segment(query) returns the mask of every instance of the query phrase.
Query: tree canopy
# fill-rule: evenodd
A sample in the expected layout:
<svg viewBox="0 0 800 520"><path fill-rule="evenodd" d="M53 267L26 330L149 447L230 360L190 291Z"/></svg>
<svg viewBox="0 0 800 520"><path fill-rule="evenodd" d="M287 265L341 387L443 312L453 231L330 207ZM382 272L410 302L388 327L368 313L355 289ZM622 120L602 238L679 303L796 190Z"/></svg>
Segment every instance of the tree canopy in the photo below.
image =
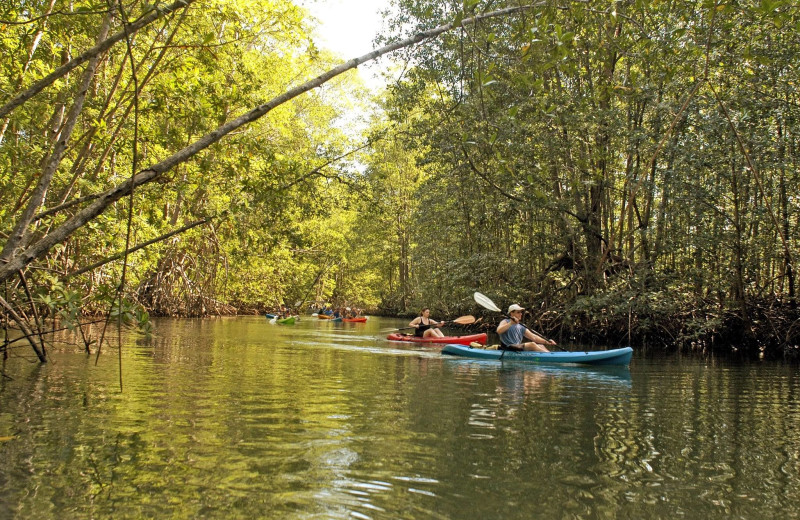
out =
<svg viewBox="0 0 800 520"><path fill-rule="evenodd" d="M44 319L57 318L84 333L80 316L110 313L146 324L147 313L181 316L261 312L270 307L322 301L351 302L378 312L405 314L427 305L443 313L473 310L472 291L532 308L538 325L550 335L579 341L656 342L677 345L737 344L755 350L793 351L798 343L794 258L797 254L797 97L800 14L786 1L748 3L631 1L542 2L397 0L379 49L346 63L314 43L308 13L287 0L180 0L172 4L48 0L15 3L1 7L0 62L0 205L2 302L8 326L18 327L42 360ZM405 64L403 74L383 92L370 92L349 70L390 51ZM373 114L365 135L355 135L343 125L355 114Z"/></svg>

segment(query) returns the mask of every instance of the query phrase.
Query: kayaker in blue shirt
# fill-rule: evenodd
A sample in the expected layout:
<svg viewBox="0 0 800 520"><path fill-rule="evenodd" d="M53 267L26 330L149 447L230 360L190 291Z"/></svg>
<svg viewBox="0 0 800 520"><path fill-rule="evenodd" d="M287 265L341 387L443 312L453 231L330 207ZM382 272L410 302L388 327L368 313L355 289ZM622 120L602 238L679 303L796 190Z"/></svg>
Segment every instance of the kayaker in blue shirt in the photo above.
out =
<svg viewBox="0 0 800 520"><path fill-rule="evenodd" d="M549 352L549 349L544 345L557 345L553 340L548 340L531 331L521 323L524 308L516 304L512 304L508 310L509 317L501 321L496 330L500 337L502 349L511 350L519 350Z"/></svg>
<svg viewBox="0 0 800 520"><path fill-rule="evenodd" d="M444 337L444 334L437 328L443 326L445 322L437 322L436 320L430 319L430 308L425 308L421 311L420 315L410 322L408 326L416 328L414 335L418 337Z"/></svg>

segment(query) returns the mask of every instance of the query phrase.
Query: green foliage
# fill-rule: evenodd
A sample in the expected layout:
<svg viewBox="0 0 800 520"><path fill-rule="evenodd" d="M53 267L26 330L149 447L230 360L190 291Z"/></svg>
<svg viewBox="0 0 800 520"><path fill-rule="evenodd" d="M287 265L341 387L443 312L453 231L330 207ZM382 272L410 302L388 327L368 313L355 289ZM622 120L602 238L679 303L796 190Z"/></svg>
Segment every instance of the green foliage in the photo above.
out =
<svg viewBox="0 0 800 520"><path fill-rule="evenodd" d="M333 160L356 148L361 138L336 128L344 109L358 109L366 98L363 88L352 76L344 76L296 102L282 104L264 119L214 145L192 160L173 169L159 185L147 185L88 223L28 274L38 288L36 301L50 317L59 315L73 327L81 314L112 312L127 324L149 324L143 305L156 314L189 315L256 311L279 303L333 295L338 291L341 298L362 298L374 305L378 298L354 281L336 280L343 266L350 265L351 280L358 280L360 268L371 269L368 261L351 256L349 241L357 219L355 198L347 187L355 183L357 163ZM132 175L136 136L136 169L160 160L235 117L334 65L334 58L314 48L304 10L285 0L210 1L205 1L135 34L131 51L138 78L134 84L124 43L111 48L101 61L69 149L46 197L45 209L101 191ZM8 8L3 19L34 22L9 26L0 39L4 56L0 87L7 97L94 44L104 10L57 3L49 16L44 3ZM78 77L70 74L12 112L0 138L1 183L0 228L7 236L26 203L52 140L50 129L64 121L64 107L74 96ZM102 262L126 248L129 205L133 205L130 246L160 237L183 225L212 216L210 222L130 254L125 271L126 294L135 295L118 309L116 293L123 273L121 261ZM80 204L44 218L44 226L55 226L70 217ZM124 7L131 20L153 7L141 1ZM362 94L352 104L343 103L343 89ZM102 265L80 276L67 275L94 262ZM121 30L120 19L113 19L111 33ZM133 104L133 86L140 88Z"/></svg>
<svg viewBox="0 0 800 520"><path fill-rule="evenodd" d="M469 311L472 290L546 309L542 317L552 329L606 331L609 336L656 337L664 327L677 342L703 341L735 321L746 329L752 301L795 301L794 272L800 211L796 194L800 123L797 94L798 12L790 1L774 0L748 4L696 2L590 2L547 3L517 14L459 28L409 50L409 67L382 97L383 115L371 121L369 147L354 153L364 143L345 116L370 110L369 92L350 74L332 81L220 141L89 222L26 273L43 313L74 323L80 314L104 312L116 297L124 267L112 255L204 218L210 222L131 253L127 259L123 292L132 299L115 312L130 323L147 323L143 308L155 314L182 315L263 311L265 307L329 299L404 313L427 305L441 312ZM206 0L135 33L132 46L116 45L103 55L68 147L39 210L79 202L37 219L32 229L39 233L61 224L87 203L80 198L101 192L336 63L311 40L305 12L286 0ZM2 103L71 58L94 45L103 14L86 2L55 2L52 13L43 1L3 7L2 20L14 21L0 34ZM8 238L24 211L78 89L80 74L76 69L10 113L0 128L0 231ZM387 41L518 2L399 0ZM152 8L147 2L134 2L125 9L131 20ZM25 307L25 292L12 287L14 305ZM93 263L100 266L78 276L69 275Z"/></svg>
<svg viewBox="0 0 800 520"><path fill-rule="evenodd" d="M461 305L469 288L553 309L553 329L570 329L574 335L592 337L592 331L610 336L669 337L678 344L713 338L752 301L768 294L777 299L794 299L792 263L798 252L795 237L800 221L800 209L790 187L797 185L796 155L799 118L792 53L799 51L793 30L800 18L787 2L732 4L640 2L624 4L592 3L550 4L500 22L489 21L414 48L414 67L392 91L386 112L399 121L407 113L424 113L426 117L414 119L402 147L426 167L430 189L416 193L420 203L412 217L410 243L436 247L414 247L410 270L423 275L413 280L411 292L427 304ZM456 7L434 2L402 1L396 23L417 29L431 26L438 11ZM512 4L492 2L492 9Z"/></svg>

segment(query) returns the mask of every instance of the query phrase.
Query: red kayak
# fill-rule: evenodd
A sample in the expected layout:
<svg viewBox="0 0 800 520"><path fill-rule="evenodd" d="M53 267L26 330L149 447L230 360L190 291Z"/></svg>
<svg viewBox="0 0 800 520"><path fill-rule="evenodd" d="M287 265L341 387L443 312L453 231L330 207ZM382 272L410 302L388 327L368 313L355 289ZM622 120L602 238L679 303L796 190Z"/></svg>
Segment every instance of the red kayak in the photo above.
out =
<svg viewBox="0 0 800 520"><path fill-rule="evenodd" d="M433 336L423 338L415 336L413 334L394 333L387 335L387 339L393 341L403 341L425 343L433 343L454 344L469 345L473 342L477 342L482 344L486 343L488 337L486 333L482 333L464 336L453 336L437 337Z"/></svg>
<svg viewBox="0 0 800 520"><path fill-rule="evenodd" d="M357 317L353 318L343 318L342 322L366 322L368 318L364 317Z"/></svg>

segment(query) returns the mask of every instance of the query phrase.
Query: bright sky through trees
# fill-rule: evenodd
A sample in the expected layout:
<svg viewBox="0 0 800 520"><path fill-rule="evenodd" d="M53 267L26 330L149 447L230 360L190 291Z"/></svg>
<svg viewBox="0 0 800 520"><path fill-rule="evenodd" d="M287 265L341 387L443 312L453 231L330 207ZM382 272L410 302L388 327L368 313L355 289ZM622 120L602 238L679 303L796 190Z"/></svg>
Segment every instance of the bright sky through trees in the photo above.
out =
<svg viewBox="0 0 800 520"><path fill-rule="evenodd" d="M308 9L319 22L317 35L320 40L319 44L341 55L342 59L350 59L365 54L375 47L373 40L382 27L383 19L379 12L389 7L390 0L298 0L299 4ZM371 86L376 87L383 84L379 72L386 67L389 62L384 58L376 63L364 64L359 67L363 79Z"/></svg>

